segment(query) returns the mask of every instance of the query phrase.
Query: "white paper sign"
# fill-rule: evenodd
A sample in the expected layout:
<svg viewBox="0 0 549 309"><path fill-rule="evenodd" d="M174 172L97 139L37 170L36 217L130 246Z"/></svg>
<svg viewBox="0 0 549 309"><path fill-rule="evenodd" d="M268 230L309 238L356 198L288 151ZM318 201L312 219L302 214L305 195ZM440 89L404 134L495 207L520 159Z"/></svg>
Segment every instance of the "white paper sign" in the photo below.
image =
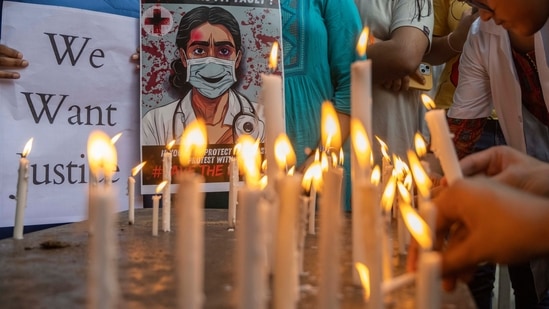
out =
<svg viewBox="0 0 549 309"><path fill-rule="evenodd" d="M32 152L27 156L30 162L28 196L24 225L31 225L80 221L86 218L89 171L87 155L87 141L89 133L94 130L101 130L112 136L123 133L117 143L119 171L114 174L113 181L118 194L118 210L126 210L128 206L127 181L131 168L139 163L139 72L129 58L138 45L138 19L117 15L63 7L20 3L4 1L2 21L2 43L21 51L30 64L27 68L20 70L21 76L20 80L0 80L0 227L13 226L15 213L15 199L18 162L25 143L33 136Z"/></svg>

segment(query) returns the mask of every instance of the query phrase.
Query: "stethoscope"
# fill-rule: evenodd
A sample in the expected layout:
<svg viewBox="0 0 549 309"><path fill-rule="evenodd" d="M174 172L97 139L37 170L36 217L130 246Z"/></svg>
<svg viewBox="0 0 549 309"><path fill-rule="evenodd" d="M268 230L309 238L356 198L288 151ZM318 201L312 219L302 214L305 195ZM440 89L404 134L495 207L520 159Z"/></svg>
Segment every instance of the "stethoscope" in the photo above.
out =
<svg viewBox="0 0 549 309"><path fill-rule="evenodd" d="M233 135L238 136L245 134L250 135L257 139L258 137L262 142L264 134L263 131L264 126L262 120L258 118L256 111L252 104L249 100L234 90L231 91L234 91L240 107L240 112L233 117L232 127ZM178 140L181 136L187 124L188 116L184 113L182 105L183 98L180 98L172 119L172 136L174 140ZM176 137L178 119L183 126L180 134ZM245 102L242 101L241 97L244 97Z"/></svg>

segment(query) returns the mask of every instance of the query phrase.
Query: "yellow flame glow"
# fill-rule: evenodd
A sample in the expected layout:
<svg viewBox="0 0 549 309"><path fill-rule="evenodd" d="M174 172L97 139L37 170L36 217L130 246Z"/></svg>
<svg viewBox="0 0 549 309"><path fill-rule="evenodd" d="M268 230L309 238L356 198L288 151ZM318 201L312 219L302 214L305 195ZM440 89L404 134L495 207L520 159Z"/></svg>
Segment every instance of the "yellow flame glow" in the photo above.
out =
<svg viewBox="0 0 549 309"><path fill-rule="evenodd" d="M415 149L417 154L420 158L424 156L427 152L427 148L426 143L422 135L418 132L415 133L414 139Z"/></svg>
<svg viewBox="0 0 549 309"><path fill-rule="evenodd" d="M380 145L382 155L385 160L389 163L391 163L391 159L388 153L388 147L386 143L377 136L375 136L377 140Z"/></svg>
<svg viewBox="0 0 549 309"><path fill-rule="evenodd" d="M412 207L408 204L404 203L400 203L399 208L404 221L407 227L411 234L421 247L425 249L432 249L432 244L431 233L430 229L426 223Z"/></svg>
<svg viewBox="0 0 549 309"><path fill-rule="evenodd" d="M168 150L171 150L176 141L177 140L173 140L169 142L166 146L167 151Z"/></svg>
<svg viewBox="0 0 549 309"><path fill-rule="evenodd" d="M156 193L158 194L158 193L162 192L162 191L167 184L167 182L169 181L165 180L163 181L159 184L157 186L155 190Z"/></svg>
<svg viewBox="0 0 549 309"><path fill-rule="evenodd" d="M237 143L241 145L239 145L239 150L236 155L239 168L240 172L241 170L245 176L245 181L248 187L256 189L260 189L260 185L259 181L261 176L260 174L261 156L259 146L259 141L254 139L251 135L243 134L238 138Z"/></svg>
<svg viewBox="0 0 549 309"><path fill-rule="evenodd" d="M376 186L379 185L381 178L381 171L379 166L377 164L373 169L371 175L371 183Z"/></svg>
<svg viewBox="0 0 549 309"><path fill-rule="evenodd" d="M201 118L197 118L186 127L182 135L181 140L179 147L179 159L182 166L187 166L191 164L193 158L202 158L205 154L207 146L207 134L205 122Z"/></svg>
<svg viewBox="0 0 549 309"><path fill-rule="evenodd" d="M111 140L107 134L101 131L94 131L90 133L87 146L88 159L91 172L96 175L102 172L106 176L111 176L117 170L117 152Z"/></svg>
<svg viewBox="0 0 549 309"><path fill-rule="evenodd" d="M361 121L355 118L351 118L351 140L354 152L357 158L358 163L361 168L368 168L370 164L371 154L371 148L367 133Z"/></svg>
<svg viewBox="0 0 549 309"><path fill-rule="evenodd" d="M27 157L29 155L32 148L33 140L33 138L30 138L25 145L22 153L22 157Z"/></svg>
<svg viewBox="0 0 549 309"><path fill-rule="evenodd" d="M111 139L112 144L117 144L115 143L119 140L123 133L121 131L119 134L118 132L115 136L114 135Z"/></svg>
<svg viewBox="0 0 549 309"><path fill-rule="evenodd" d="M436 106L434 101L426 94L421 94L421 98L424 105L427 109L428 110L434 109Z"/></svg>
<svg viewBox="0 0 549 309"><path fill-rule="evenodd" d="M139 172L144 167L147 162L148 161L145 161L132 168L131 173L132 176L136 176Z"/></svg>
<svg viewBox="0 0 549 309"><path fill-rule="evenodd" d="M296 156L295 152L287 135L283 133L276 138L275 143L275 156L276 162L278 166L281 170L287 171L288 168L294 166L296 162Z"/></svg>
<svg viewBox="0 0 549 309"><path fill-rule="evenodd" d="M324 146L324 150L328 151L332 149L339 150L341 147L341 137L340 126L336 111L334 107L330 101L324 101L322 105L321 112L321 125L322 129L321 131L322 145Z"/></svg>
<svg viewBox="0 0 549 309"><path fill-rule="evenodd" d="M359 276L363 289L364 295L364 301L368 301L370 297L370 277L369 270L367 266L359 262L358 262L354 264Z"/></svg>
<svg viewBox="0 0 549 309"><path fill-rule="evenodd" d="M395 175L391 175L391 176L387 182L381 198L381 202L383 209L383 211L388 212L390 211L393 205L394 198L396 191L396 179Z"/></svg>
<svg viewBox="0 0 549 309"><path fill-rule="evenodd" d="M357 53L359 57L363 57L366 55L366 51L369 40L368 41L370 31L368 27L364 27L359 37L358 42L356 48Z"/></svg>
<svg viewBox="0 0 549 309"><path fill-rule="evenodd" d="M278 46L279 46L277 41L275 41L271 49L271 53L270 54L268 68L272 71L276 70L277 66L278 58Z"/></svg>
<svg viewBox="0 0 549 309"><path fill-rule="evenodd" d="M313 186L317 191L321 191L322 181L322 167L319 161L315 160L314 162L310 164L308 168L306 169L302 179L302 186L305 191L309 192Z"/></svg>
<svg viewBox="0 0 549 309"><path fill-rule="evenodd" d="M409 162L411 167L411 171L419 192L421 196L426 197L430 197L430 190L432 187L432 182L431 180L425 171L419 159L413 151L409 150L407 153Z"/></svg>

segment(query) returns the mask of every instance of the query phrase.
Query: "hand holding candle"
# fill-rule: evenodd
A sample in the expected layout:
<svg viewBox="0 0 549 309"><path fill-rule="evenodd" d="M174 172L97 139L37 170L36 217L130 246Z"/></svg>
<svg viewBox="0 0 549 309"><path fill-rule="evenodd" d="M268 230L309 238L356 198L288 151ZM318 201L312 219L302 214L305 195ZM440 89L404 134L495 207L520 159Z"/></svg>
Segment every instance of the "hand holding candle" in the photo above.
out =
<svg viewBox="0 0 549 309"><path fill-rule="evenodd" d="M19 161L18 178L17 182L16 203L16 209L14 226L13 233L13 239L23 239L24 218L24 214L27 203L28 179L28 174L29 162L27 157L31 150L32 146L33 138L31 138L25 145L23 152Z"/></svg>

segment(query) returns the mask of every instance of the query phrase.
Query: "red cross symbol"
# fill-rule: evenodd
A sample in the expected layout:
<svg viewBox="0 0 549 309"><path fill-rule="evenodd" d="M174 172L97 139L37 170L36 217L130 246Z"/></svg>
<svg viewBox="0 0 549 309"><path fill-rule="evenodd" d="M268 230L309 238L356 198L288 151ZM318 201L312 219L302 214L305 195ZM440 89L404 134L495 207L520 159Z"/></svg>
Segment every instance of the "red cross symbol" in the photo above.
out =
<svg viewBox="0 0 549 309"><path fill-rule="evenodd" d="M157 5L152 7L145 11L143 18L143 25L145 30L149 33L154 35L161 36L165 34L170 31L172 24L173 19L171 13L165 8L161 6Z"/></svg>

